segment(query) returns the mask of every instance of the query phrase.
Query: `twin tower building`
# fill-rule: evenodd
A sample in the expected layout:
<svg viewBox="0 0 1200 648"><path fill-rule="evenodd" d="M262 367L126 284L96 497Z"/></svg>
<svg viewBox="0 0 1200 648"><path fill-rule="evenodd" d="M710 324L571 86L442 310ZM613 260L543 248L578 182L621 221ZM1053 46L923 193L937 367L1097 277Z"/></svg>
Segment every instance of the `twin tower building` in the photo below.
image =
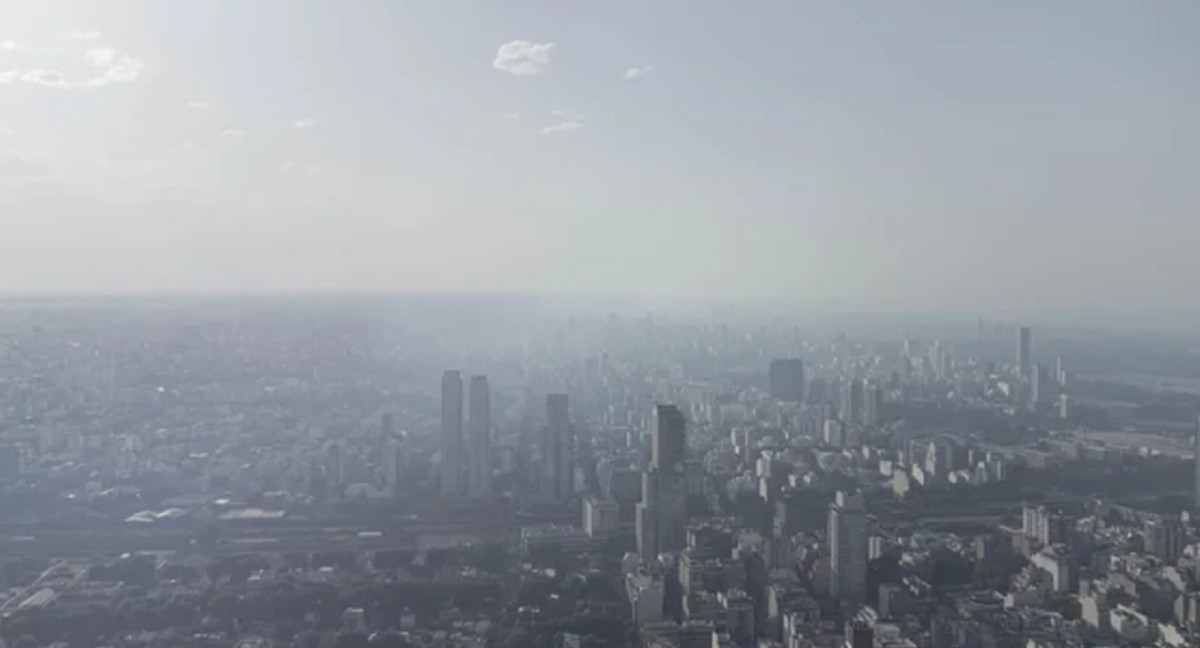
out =
<svg viewBox="0 0 1200 648"><path fill-rule="evenodd" d="M442 495L448 497L484 498L492 493L490 390L486 376L473 376L470 380L467 402L466 420L464 425L464 389L462 377L458 371L445 371L442 380L441 411L442 465Z"/></svg>
<svg viewBox="0 0 1200 648"><path fill-rule="evenodd" d="M464 385L460 372L451 370L443 373L441 401L442 478L441 491L444 497L462 499L483 499L492 495L492 444L489 385L486 376L472 376L468 385L464 407ZM555 499L565 499L573 491L573 434L570 421L568 396L564 394L550 394L546 400L546 424L542 429L538 445L540 460L538 484L544 496Z"/></svg>

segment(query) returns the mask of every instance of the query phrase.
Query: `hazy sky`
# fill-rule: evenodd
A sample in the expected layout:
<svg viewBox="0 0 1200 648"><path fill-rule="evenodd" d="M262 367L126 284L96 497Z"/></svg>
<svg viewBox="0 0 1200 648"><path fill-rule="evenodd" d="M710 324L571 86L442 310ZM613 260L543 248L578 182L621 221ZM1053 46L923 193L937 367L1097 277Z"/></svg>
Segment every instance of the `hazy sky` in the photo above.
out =
<svg viewBox="0 0 1200 648"><path fill-rule="evenodd" d="M720 297L880 300L905 308L1006 308L1189 305L1200 300L1200 37L1200 2L1178 1L844 2L689 0L273 0L233 1L8 0L0 4L0 291L418 290L609 291Z"/></svg>

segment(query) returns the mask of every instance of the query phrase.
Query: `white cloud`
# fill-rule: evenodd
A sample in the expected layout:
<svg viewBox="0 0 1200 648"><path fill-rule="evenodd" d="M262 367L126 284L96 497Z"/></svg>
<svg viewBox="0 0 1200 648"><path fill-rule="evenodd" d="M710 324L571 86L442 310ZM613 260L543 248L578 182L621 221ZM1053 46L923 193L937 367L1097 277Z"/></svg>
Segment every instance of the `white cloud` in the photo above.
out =
<svg viewBox="0 0 1200 648"><path fill-rule="evenodd" d="M196 101L191 101L186 104L187 108L195 110L209 110L213 108L213 104L211 102L199 100L194 100Z"/></svg>
<svg viewBox="0 0 1200 648"><path fill-rule="evenodd" d="M140 75L144 67L144 61L128 56L118 56L116 50L106 47L88 49L86 56L87 62L94 67L101 69L101 73L97 76L82 83L82 87L97 88L116 83L126 83L135 81Z"/></svg>
<svg viewBox="0 0 1200 648"><path fill-rule="evenodd" d="M0 50L7 51L18 51L24 49L24 46L16 41L11 39L0 41Z"/></svg>
<svg viewBox="0 0 1200 648"><path fill-rule="evenodd" d="M515 40L501 45L493 62L493 68L518 76L530 76L539 75L545 72L550 63L550 56L555 47L554 43L534 43L523 40Z"/></svg>
<svg viewBox="0 0 1200 648"><path fill-rule="evenodd" d="M653 71L653 67L649 65L638 67L633 67L626 70L623 77L627 81L634 81L643 78L648 75Z"/></svg>
<svg viewBox="0 0 1200 648"><path fill-rule="evenodd" d="M224 139L241 138L245 136L245 131L241 129L231 128L230 129L226 129L220 133L220 137Z"/></svg>
<svg viewBox="0 0 1200 648"><path fill-rule="evenodd" d="M122 57L117 59L98 76L86 81L82 85L89 88L97 88L116 83L129 83L137 80L144 67L144 62L139 59L128 57Z"/></svg>
<svg viewBox="0 0 1200 648"><path fill-rule="evenodd" d="M560 117L564 115L565 115L565 111L564 111L560 109L552 111L551 115L555 117Z"/></svg>
<svg viewBox="0 0 1200 648"><path fill-rule="evenodd" d="M16 134L15 130L5 127L0 127L0 139L5 139L10 138L15 136Z"/></svg>
<svg viewBox="0 0 1200 648"><path fill-rule="evenodd" d="M65 79L60 71L51 69L33 69L25 72L19 77L21 81L54 88L65 88L70 86Z"/></svg>
<svg viewBox="0 0 1200 648"><path fill-rule="evenodd" d="M79 81L69 80L59 69L45 68L36 68L25 70L11 70L0 72L0 84L9 84L19 81L47 87L63 89L78 88L100 88L111 84L132 82L138 79L145 66L142 60L126 55L119 55L115 49L108 47L89 48L84 55L84 62L90 67L96 69L94 76Z"/></svg>
<svg viewBox="0 0 1200 648"><path fill-rule="evenodd" d="M568 121L548 126L542 129L542 134L550 135L568 132L577 130L583 128L583 123L578 121Z"/></svg>
<svg viewBox="0 0 1200 648"><path fill-rule="evenodd" d="M9 148L0 148L0 177L9 179L16 178L41 177L49 176L53 173L53 169L46 158L36 155Z"/></svg>
<svg viewBox="0 0 1200 648"><path fill-rule="evenodd" d="M311 118L303 118L294 121L293 128L297 130L309 130L315 128L317 124L316 120Z"/></svg>
<svg viewBox="0 0 1200 648"><path fill-rule="evenodd" d="M97 47L89 49L86 53L86 59L89 65L96 67L109 67L116 61L116 50L110 47Z"/></svg>
<svg viewBox="0 0 1200 648"><path fill-rule="evenodd" d="M101 35L98 31L84 31L80 30L71 32L64 35L64 38L68 40L85 41L93 41L99 39Z"/></svg>
<svg viewBox="0 0 1200 648"><path fill-rule="evenodd" d="M511 121L517 121L521 119L521 115L517 113L510 113L503 116L503 119Z"/></svg>

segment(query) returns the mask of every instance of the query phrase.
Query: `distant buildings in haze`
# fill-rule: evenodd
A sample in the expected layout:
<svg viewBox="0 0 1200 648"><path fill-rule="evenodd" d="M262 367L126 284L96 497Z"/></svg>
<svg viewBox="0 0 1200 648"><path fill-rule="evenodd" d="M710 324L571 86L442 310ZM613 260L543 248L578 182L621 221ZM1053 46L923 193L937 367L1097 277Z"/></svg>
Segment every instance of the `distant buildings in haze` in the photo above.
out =
<svg viewBox="0 0 1200 648"><path fill-rule="evenodd" d="M458 371L450 370L443 373L441 423L442 459L441 492L444 497L459 498L485 498L492 492L490 400L490 389L485 375L471 377L468 398L468 417L464 426L464 391L462 377Z"/></svg>
<svg viewBox="0 0 1200 648"><path fill-rule="evenodd" d="M803 360L791 358L793 359L777 359L771 361L768 372L769 392L773 399L788 402L802 402L805 397L806 386Z"/></svg>

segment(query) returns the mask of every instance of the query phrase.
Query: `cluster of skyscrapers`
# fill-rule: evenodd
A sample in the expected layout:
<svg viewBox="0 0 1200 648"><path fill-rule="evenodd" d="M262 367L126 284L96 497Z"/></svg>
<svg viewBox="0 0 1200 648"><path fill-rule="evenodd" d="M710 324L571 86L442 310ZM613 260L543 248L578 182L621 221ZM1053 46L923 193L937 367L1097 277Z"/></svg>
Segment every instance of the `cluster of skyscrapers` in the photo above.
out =
<svg viewBox="0 0 1200 648"><path fill-rule="evenodd" d="M443 374L441 395L442 495L449 498L486 498L492 494L492 435L490 415L490 390L486 376L473 376L466 391L465 404L463 381L459 371L449 370ZM546 399L546 423L542 428L538 444L537 475L536 486L545 498L555 501L566 499L574 490L574 432L570 421L569 398L566 394L549 394Z"/></svg>
<svg viewBox="0 0 1200 648"><path fill-rule="evenodd" d="M442 380L442 496L457 498L484 498L492 493L492 464L490 406L490 392L486 376L473 376L470 380L466 402L467 413L464 421L464 388L460 372L451 370L444 373Z"/></svg>

